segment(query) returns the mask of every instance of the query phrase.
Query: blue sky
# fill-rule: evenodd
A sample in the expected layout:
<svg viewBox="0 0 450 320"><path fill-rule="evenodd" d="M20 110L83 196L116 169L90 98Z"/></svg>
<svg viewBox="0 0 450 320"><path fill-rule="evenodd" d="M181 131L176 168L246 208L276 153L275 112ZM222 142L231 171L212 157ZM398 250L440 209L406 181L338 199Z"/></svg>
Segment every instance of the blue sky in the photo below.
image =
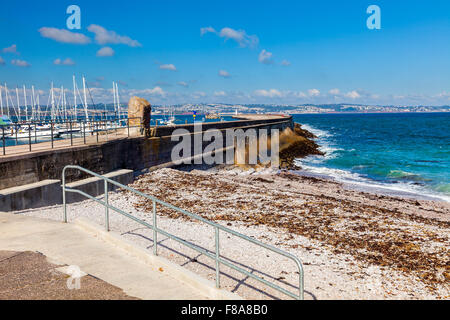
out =
<svg viewBox="0 0 450 320"><path fill-rule="evenodd" d="M0 83L7 82L10 88L35 85L45 99L52 80L56 87L72 88L72 74L76 75L81 86L80 76L85 74L97 102L112 102L112 81L119 81L121 100L125 101L132 95L142 96L157 104L208 102L301 104L306 103L350 103L432 105L450 105L450 2L443 0L423 1L364 1L360 0L330 1L321 0L313 1L174 1L128 1L9 1L2 3L0 14ZM377 4L381 9L381 30L369 30L366 25L368 5ZM67 30L67 6L75 4L81 8L81 30Z"/></svg>

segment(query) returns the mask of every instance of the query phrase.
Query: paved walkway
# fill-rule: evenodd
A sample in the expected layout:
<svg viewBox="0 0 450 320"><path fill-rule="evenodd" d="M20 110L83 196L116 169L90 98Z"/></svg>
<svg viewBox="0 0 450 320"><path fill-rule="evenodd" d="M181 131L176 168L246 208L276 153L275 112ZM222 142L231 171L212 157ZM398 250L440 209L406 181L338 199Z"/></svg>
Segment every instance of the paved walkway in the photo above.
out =
<svg viewBox="0 0 450 320"><path fill-rule="evenodd" d="M123 133L113 132L109 134L102 133L98 135L86 135L86 138L80 137L75 137L71 140L70 138L54 140L52 148L52 141L49 141L34 143L35 139L32 136L31 145L31 152L30 150L29 139L22 139L21 142L25 144L3 147L2 141L0 141L0 158L14 155L29 154L29 153L46 151L50 150L65 149L72 147L77 147L85 145L91 145L115 140L128 138L128 133ZM1 138L1 131L0 133L0 140Z"/></svg>
<svg viewBox="0 0 450 320"><path fill-rule="evenodd" d="M70 273L66 266L57 265L50 263L44 255L36 252L26 252L0 251L0 300L106 300L133 300L137 299L124 294L122 290L107 283L93 276L81 274L80 285L77 290L69 289L74 287L78 284L74 280L69 278Z"/></svg>
<svg viewBox="0 0 450 320"><path fill-rule="evenodd" d="M177 300L194 300L207 298L186 284L172 278L163 272L152 270L150 266L129 255L125 251L110 244L102 241L87 233L75 225L5 213L0 213L0 250L15 251L26 251L39 252L51 259L52 263L60 265L76 265L84 272L123 290L126 295L143 299L154 300L166 299Z"/></svg>

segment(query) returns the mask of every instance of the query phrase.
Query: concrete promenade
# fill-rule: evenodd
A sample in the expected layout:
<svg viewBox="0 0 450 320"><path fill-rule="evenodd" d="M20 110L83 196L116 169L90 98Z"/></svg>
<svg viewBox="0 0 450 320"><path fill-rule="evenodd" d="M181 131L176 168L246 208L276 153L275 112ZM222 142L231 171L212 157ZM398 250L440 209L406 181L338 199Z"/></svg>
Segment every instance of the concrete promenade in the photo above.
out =
<svg viewBox="0 0 450 320"><path fill-rule="evenodd" d="M170 276L167 271L161 268L157 269L132 255L112 243L102 240L74 224L65 224L58 222L4 213L0 213L0 251L30 252L39 252L49 258L53 264L70 266L76 265L85 273L100 279L107 283L123 290L127 296L149 300L187 300L208 299L208 297L195 288ZM0 293L2 289L2 282L4 286L8 281L8 275L12 276L12 272L2 276L0 287ZM83 286L83 278L81 278L81 286Z"/></svg>
<svg viewBox="0 0 450 320"><path fill-rule="evenodd" d="M85 145L93 145L105 142L129 138L128 132L126 128L121 128L116 130L114 129L104 131L99 134L88 134L84 137L80 137L80 134L74 135L72 139L67 135L65 139L54 139L52 148L52 141L39 142L35 143L35 137L31 134L31 152L30 149L29 138L23 138L20 140L23 144L5 147L0 148L0 159L5 158L9 156L30 154L53 150L69 149L73 147ZM236 119L235 123L238 125L246 121L283 121L288 117L281 115L258 115L239 115L232 117ZM175 129L192 127L194 124L179 124L181 125L169 126L163 126L157 127L158 136L168 135ZM218 127L223 126L223 122L214 123L213 121L209 123L204 123L204 126L208 128L217 124ZM140 136L140 134L136 134L136 128L131 128L132 136ZM155 131L155 126L151 128ZM12 138L8 140L15 140Z"/></svg>
<svg viewBox="0 0 450 320"><path fill-rule="evenodd" d="M86 135L86 137L77 137L53 140L53 148L51 141L47 141L34 143L35 139L31 136L31 152L30 150L29 139L20 139L23 144L10 146L0 148L0 159L16 155L30 155L51 150L71 149L69 148L85 145L93 145L99 143L120 139L124 139L128 138L127 133L119 132L112 132L108 134L104 133L98 135Z"/></svg>

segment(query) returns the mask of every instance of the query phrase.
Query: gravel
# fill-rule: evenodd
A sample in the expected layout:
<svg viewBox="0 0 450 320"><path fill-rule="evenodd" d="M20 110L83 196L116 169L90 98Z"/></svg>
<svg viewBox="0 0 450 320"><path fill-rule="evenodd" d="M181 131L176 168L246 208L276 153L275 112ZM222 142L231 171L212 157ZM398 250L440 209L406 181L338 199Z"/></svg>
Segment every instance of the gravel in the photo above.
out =
<svg viewBox="0 0 450 320"><path fill-rule="evenodd" d="M237 219L218 219L211 215L212 220L233 230L279 248L299 257L303 261L305 276L305 299L448 299L450 295L448 284L439 284L430 289L430 284L418 280L416 275L387 266L379 265L361 259L350 250L342 250L337 254L333 247L319 238L288 232L286 228L276 227L262 223L258 224ZM183 184L167 191L161 200L177 205L184 201L188 203L187 210L206 216L221 212L238 213L245 209L233 205L221 206L219 198L220 193L232 202L241 198L252 198L255 188L265 188L268 194L279 194L286 205L303 205L310 202L310 197L280 190L298 190L300 183L303 190L323 196L336 193L341 196L350 196L367 204L375 201L380 206L400 206L404 199L378 198L374 200L373 195L345 190L337 183L307 179L299 182L282 180L283 188L280 187L279 176L273 172L261 171L250 173L237 169L207 172L193 171L189 173L166 169L147 174L136 182L132 187L156 191L155 195L171 180L176 186L182 174L205 185L194 184L198 194ZM291 260L221 231L220 240L222 257L251 272L294 293L298 293L299 270ZM169 213L158 205L158 227L163 230L214 253L215 233L212 227L200 222L191 221ZM215 282L215 262L204 256L159 234L158 239L158 254L210 280ZM247 299L290 299L289 297L225 266L221 266L221 283L222 287ZM153 244L152 231L117 213L111 213L110 224L112 230L152 252ZM109 200L112 205L152 224L152 213L148 206L143 205L143 199L127 192L119 191L110 193ZM104 208L91 200L69 205L69 223L80 217L84 217L100 225L104 225ZM56 220L62 220L62 206L44 208L19 212L24 215ZM237 188L239 193L227 193L218 186L216 191L207 183L208 179L229 184ZM435 208L440 206L430 202L422 202L423 207ZM448 230L431 224L430 229L435 228L448 234ZM255 200L249 200L252 205L264 211ZM443 210L431 214L441 217L447 206ZM347 225L344 220L336 228L343 228ZM434 250L434 243L425 250ZM443 245L448 247L448 242Z"/></svg>

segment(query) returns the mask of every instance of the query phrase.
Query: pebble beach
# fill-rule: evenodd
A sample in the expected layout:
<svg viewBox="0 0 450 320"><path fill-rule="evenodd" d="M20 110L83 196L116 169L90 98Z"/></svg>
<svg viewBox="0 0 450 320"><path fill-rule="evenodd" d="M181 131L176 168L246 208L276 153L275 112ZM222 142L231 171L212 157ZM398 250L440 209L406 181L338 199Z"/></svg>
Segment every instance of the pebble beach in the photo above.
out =
<svg viewBox="0 0 450 320"><path fill-rule="evenodd" d="M171 169L163 169L143 175L135 181L132 187L159 199L295 255L303 262L305 275L305 299L450 299L449 223L450 203L385 196L350 189L335 181L299 175L291 172L268 169L248 170L235 167L218 167L207 170L193 170L189 172ZM241 267L294 293L298 293L299 274L296 265L290 260L225 233L221 233L221 256ZM214 228L192 220L172 210L158 206L158 227L214 253ZM158 253L174 262L197 273L215 282L215 263L211 259L160 235L158 241ZM285 295L222 265L221 272L221 284L224 289L234 292L247 299L290 299ZM111 217L111 230L151 251L153 246L152 231L114 212ZM113 205L151 223L152 219L152 203L126 191L111 192L110 200ZM69 221L85 216L100 225L104 224L104 208L89 200L69 206ZM21 214L43 218L61 220L62 208L58 206L43 209L29 210Z"/></svg>

